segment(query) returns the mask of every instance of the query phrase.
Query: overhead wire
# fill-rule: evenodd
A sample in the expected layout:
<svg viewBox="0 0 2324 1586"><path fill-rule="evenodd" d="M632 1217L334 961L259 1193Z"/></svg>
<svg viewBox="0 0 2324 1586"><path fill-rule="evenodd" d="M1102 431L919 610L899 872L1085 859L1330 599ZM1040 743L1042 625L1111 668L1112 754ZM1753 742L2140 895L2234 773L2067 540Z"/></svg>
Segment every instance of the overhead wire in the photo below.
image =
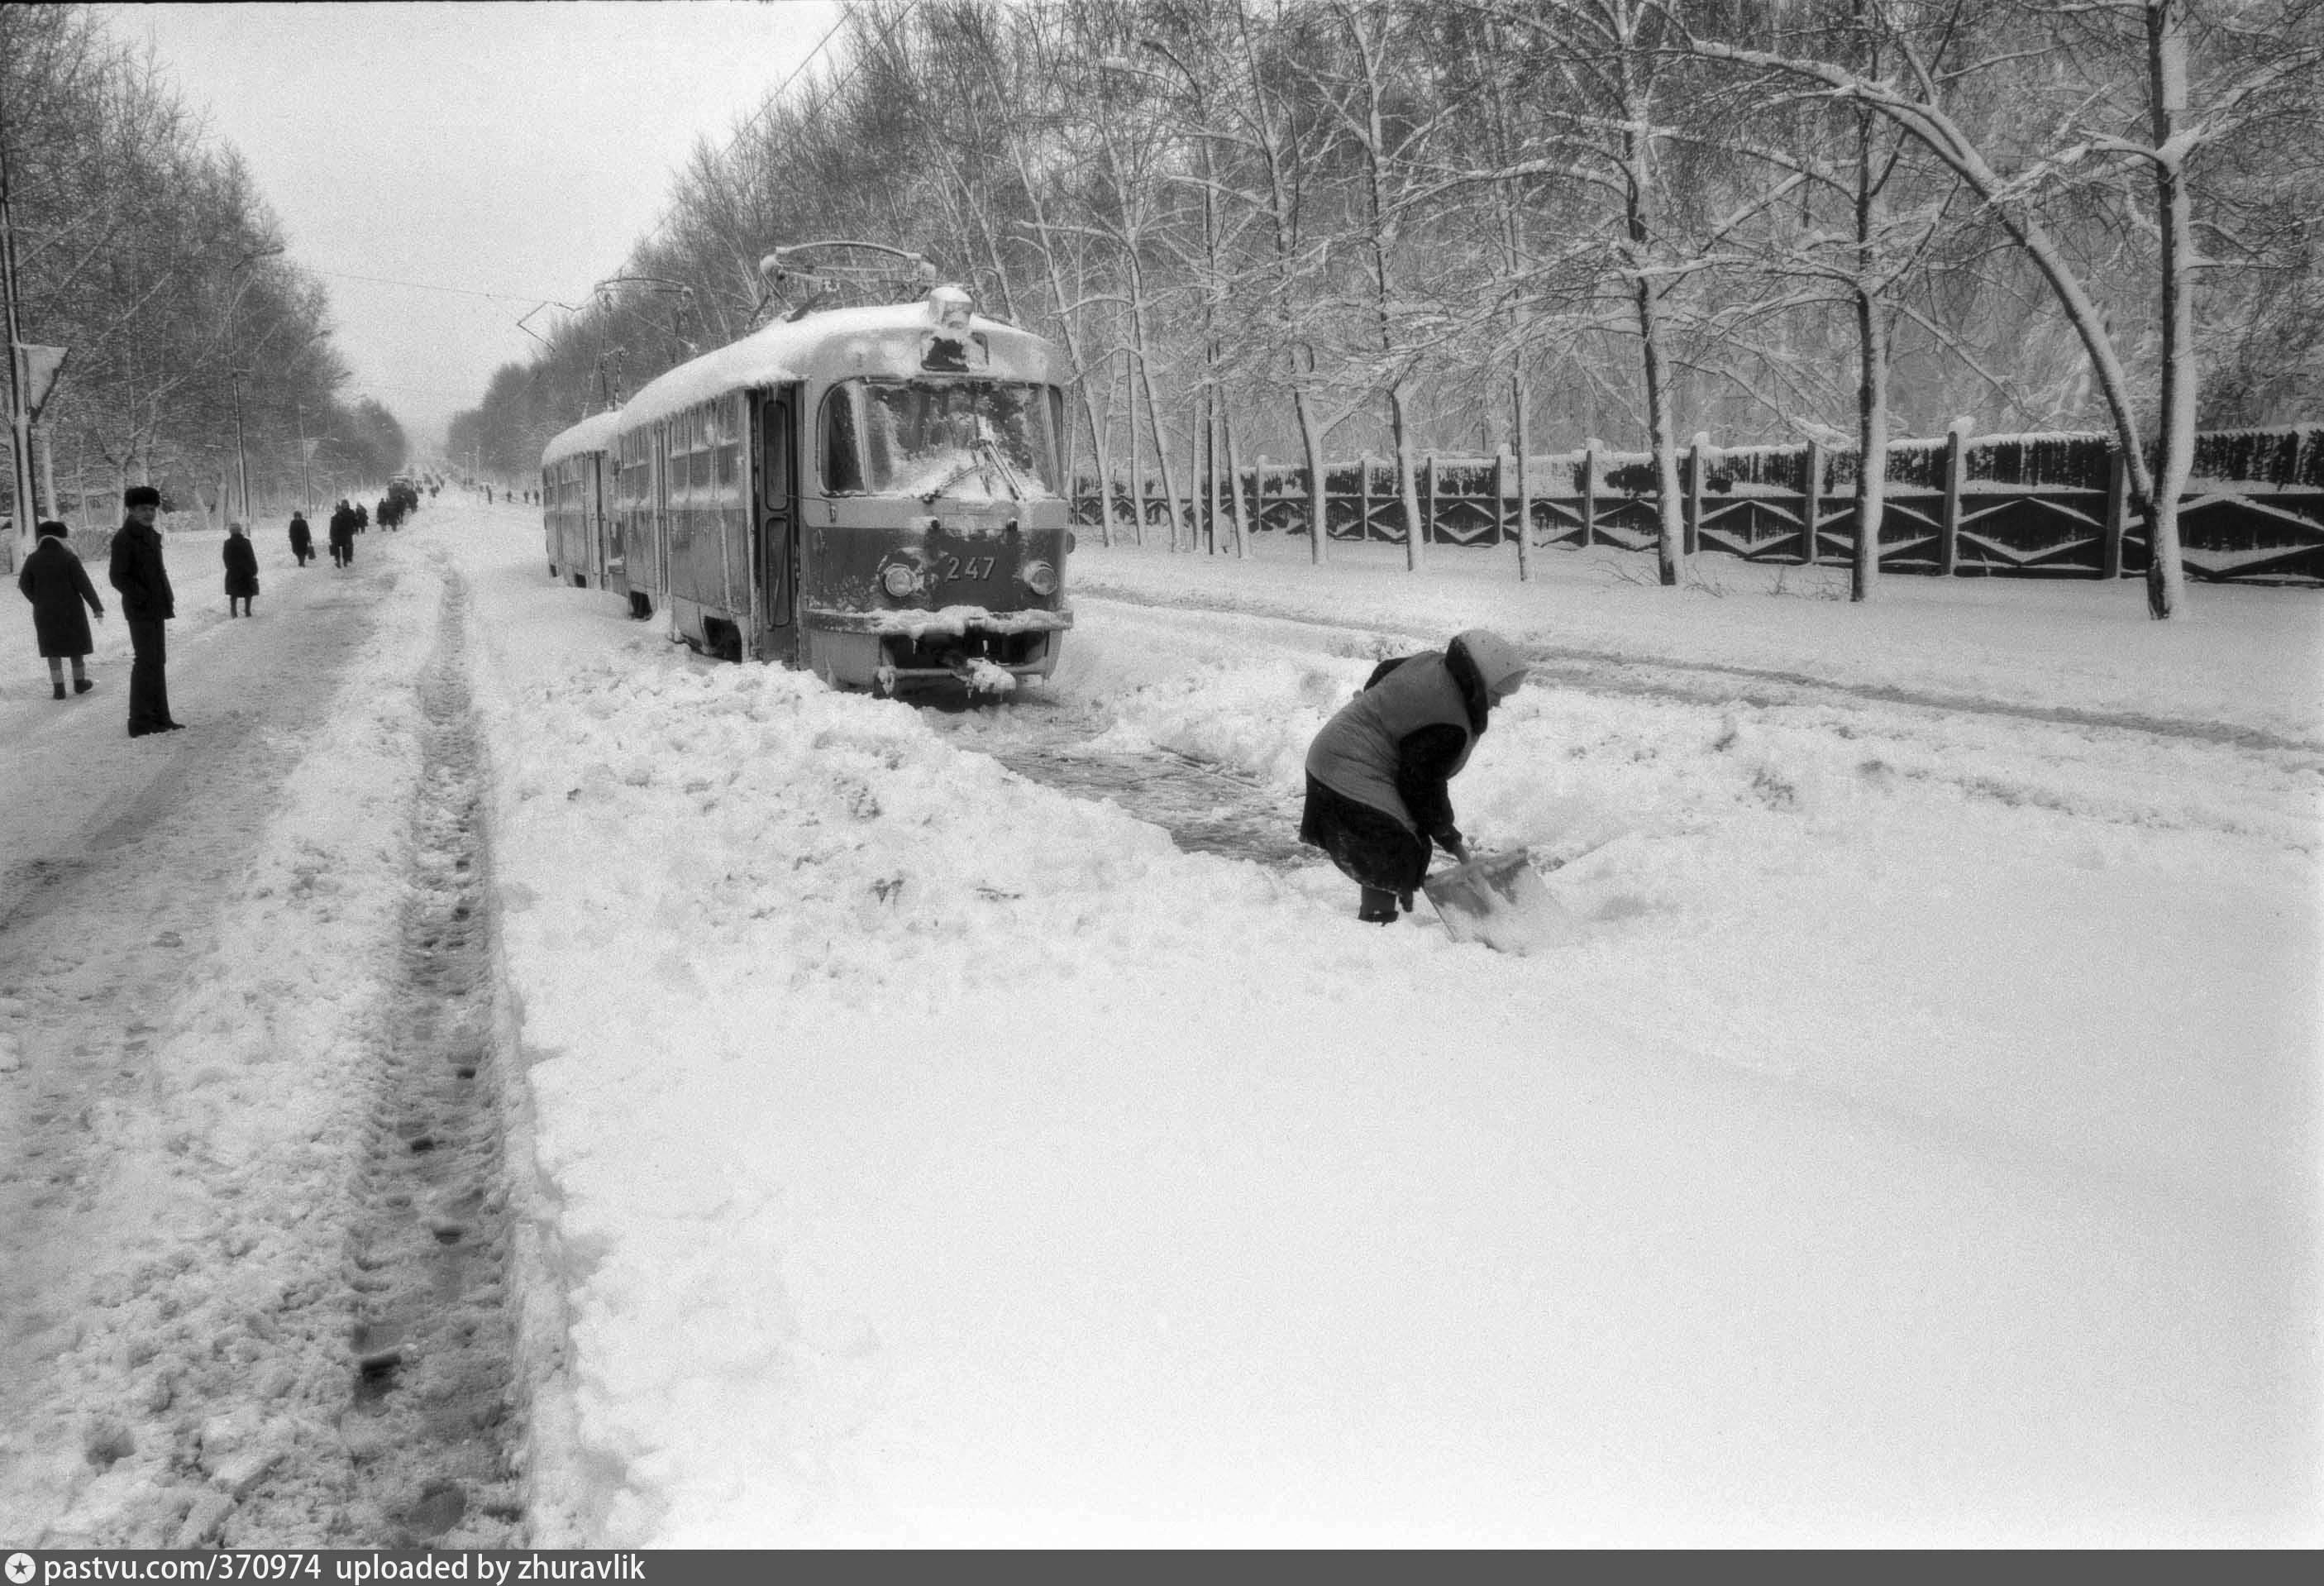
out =
<svg viewBox="0 0 2324 1586"><path fill-rule="evenodd" d="M524 302L531 306L525 318L545 308L558 307L571 310L580 307L552 296L537 293L512 293L425 282L310 266L301 266L308 273L330 278L498 301ZM762 100L757 110L730 135L719 157L724 160L798 78L818 59L848 20L844 11L811 50ZM668 226L670 216L667 209L642 239L649 241ZM429 388L405 386L395 388L420 392ZM456 394L432 391L430 394ZM519 328L527 328L520 318Z"/></svg>
<svg viewBox="0 0 2324 1586"><path fill-rule="evenodd" d="M545 300L537 293L508 293L411 281L301 265L300 268L312 274L437 292L492 300L538 303Z"/></svg>
<svg viewBox="0 0 2324 1586"><path fill-rule="evenodd" d="M785 77L763 97L757 109L731 133L716 158L721 163L727 160L746 134L779 103L790 87L821 57L832 41L851 19L844 9L814 46ZM673 207L666 206L650 227L633 244L630 252L632 258L666 230L673 217ZM601 321L598 327L598 344L596 362L602 374L607 346L607 327ZM853 78L853 67L835 88ZM912 0L908 11L919 1Z"/></svg>
<svg viewBox="0 0 2324 1586"><path fill-rule="evenodd" d="M731 154L742 137L779 102L786 90L821 55L831 41L850 19L844 9L808 53L775 88L763 97L758 108L730 136L717 157L722 161ZM667 226L670 217L670 211L666 208L640 243L649 242Z"/></svg>
<svg viewBox="0 0 2324 1586"><path fill-rule="evenodd" d="M513 293L419 281L302 265L309 273L331 278L496 301L524 302L531 305L525 318L552 305L572 310L580 306L540 293ZM743 137L781 100L783 95L823 54L850 18L844 11L804 57L762 99L758 108L729 135L717 158L723 161L732 154ZM637 244L642 246L662 233L673 218L671 209L666 208ZM908 0L882 33L883 41L918 5L920 0ZM852 80L863 64L860 57L830 88L834 93ZM445 395L465 394L374 381L381 387Z"/></svg>

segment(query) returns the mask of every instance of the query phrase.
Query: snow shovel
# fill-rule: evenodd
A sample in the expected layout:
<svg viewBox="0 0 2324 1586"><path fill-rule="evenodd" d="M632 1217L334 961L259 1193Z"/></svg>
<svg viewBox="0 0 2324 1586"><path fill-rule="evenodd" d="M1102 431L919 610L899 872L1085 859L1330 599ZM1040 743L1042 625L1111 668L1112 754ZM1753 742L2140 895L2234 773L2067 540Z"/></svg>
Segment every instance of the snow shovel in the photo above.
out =
<svg viewBox="0 0 2324 1586"><path fill-rule="evenodd" d="M1480 941L1495 950L1520 955L1571 940L1580 934L1580 922L1554 899L1522 850L1477 856L1425 879L1421 885L1454 942Z"/></svg>

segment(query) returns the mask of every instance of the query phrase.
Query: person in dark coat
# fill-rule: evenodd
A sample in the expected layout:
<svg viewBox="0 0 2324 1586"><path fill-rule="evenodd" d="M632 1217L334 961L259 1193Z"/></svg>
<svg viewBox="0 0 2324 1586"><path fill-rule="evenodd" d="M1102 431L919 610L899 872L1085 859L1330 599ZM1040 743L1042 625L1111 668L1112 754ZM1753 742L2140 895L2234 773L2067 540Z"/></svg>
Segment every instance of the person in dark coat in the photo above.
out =
<svg viewBox="0 0 2324 1586"><path fill-rule="evenodd" d="M354 531L357 533L366 532L370 523L368 509L357 503L351 509Z"/></svg>
<svg viewBox="0 0 2324 1586"><path fill-rule="evenodd" d="M313 549L310 527L301 512L294 512L289 524L289 538L298 566L303 567L313 554Z"/></svg>
<svg viewBox="0 0 2324 1586"><path fill-rule="evenodd" d="M1306 757L1306 796L1300 834L1303 842L1323 850L1360 889L1359 919L1388 925L1412 908L1411 895L1425 874L1434 844L1462 862L1469 856L1449 799L1449 782L1465 765L1493 707L1524 684L1528 664L1512 644L1489 630L1473 629L1456 636L1444 650L1383 661L1356 696L1318 733Z"/></svg>
<svg viewBox="0 0 2324 1586"><path fill-rule="evenodd" d="M102 619L105 611L81 561L70 548L64 523L45 521L37 525L38 542L19 575L19 589L32 604L39 653L46 659L56 700L67 699L63 663L70 660L74 694L88 693L95 686L87 677L85 661L93 648L87 613Z"/></svg>
<svg viewBox="0 0 2324 1586"><path fill-rule="evenodd" d="M237 521L229 524L229 536L221 548L225 569L225 589L229 600L229 616L254 615L251 604L259 591L258 564L255 550L242 524Z"/></svg>
<svg viewBox="0 0 2324 1586"><path fill-rule="evenodd" d="M130 632L134 658L129 693L128 733L133 737L181 729L185 724L171 717L167 696L165 622L174 618L174 594L164 565L162 538L154 525L160 504L159 491L143 484L124 492L125 520L113 537L109 579L120 595L120 605Z"/></svg>
<svg viewBox="0 0 2324 1586"><path fill-rule="evenodd" d="M332 515L328 526L329 543L335 567L351 566L353 557L353 521L352 512L346 501L342 497Z"/></svg>

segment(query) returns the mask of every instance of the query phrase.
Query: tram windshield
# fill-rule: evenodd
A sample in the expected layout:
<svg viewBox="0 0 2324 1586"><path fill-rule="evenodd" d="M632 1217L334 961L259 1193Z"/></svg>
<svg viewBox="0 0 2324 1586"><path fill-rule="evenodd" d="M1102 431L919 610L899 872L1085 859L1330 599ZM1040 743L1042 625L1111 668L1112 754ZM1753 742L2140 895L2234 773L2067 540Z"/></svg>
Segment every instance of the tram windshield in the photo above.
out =
<svg viewBox="0 0 2324 1586"><path fill-rule="evenodd" d="M823 483L827 493L1007 498L1062 493L1051 387L1028 383L968 380L936 382L854 380L835 385L822 404Z"/></svg>

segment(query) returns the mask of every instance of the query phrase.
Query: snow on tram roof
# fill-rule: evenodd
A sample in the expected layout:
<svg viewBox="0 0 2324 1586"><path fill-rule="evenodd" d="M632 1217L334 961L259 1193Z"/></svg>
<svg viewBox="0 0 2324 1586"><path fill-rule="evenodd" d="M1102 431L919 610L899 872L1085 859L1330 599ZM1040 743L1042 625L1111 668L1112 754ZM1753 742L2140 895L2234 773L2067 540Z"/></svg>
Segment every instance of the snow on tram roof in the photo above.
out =
<svg viewBox="0 0 2324 1586"><path fill-rule="evenodd" d="M585 419L548 440L541 456L540 466L545 468L571 456L609 449L621 416L618 410L609 410Z"/></svg>
<svg viewBox="0 0 2324 1586"><path fill-rule="evenodd" d="M780 321L669 370L639 390L621 410L621 429L650 422L731 392L796 381L816 374L918 374L917 337L936 328L926 301L918 300L899 304L827 309L794 321ZM1047 382L1056 379L1052 346L1036 333L1000 321L974 316L969 322L970 331L985 337L991 353L991 367L976 372L1004 379ZM908 344L916 350L908 365L897 355Z"/></svg>

